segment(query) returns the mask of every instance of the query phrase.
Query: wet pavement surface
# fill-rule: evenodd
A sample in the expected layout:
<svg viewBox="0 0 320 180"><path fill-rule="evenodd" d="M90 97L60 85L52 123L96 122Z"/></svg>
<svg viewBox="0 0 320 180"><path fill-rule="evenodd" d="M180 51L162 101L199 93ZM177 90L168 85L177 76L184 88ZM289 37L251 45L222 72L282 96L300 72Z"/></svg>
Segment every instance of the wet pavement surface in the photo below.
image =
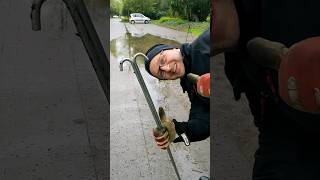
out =
<svg viewBox="0 0 320 180"><path fill-rule="evenodd" d="M212 160L213 164L211 165L213 170L215 180L247 180L251 179L252 170L254 161L254 153L257 148L257 130L253 122L253 118L251 115L247 100L243 94L241 99L238 101L234 101L232 88L224 73L224 55L219 55L214 57L213 66L213 81L214 87L213 92L213 133L211 150L213 154Z"/></svg>
<svg viewBox="0 0 320 180"><path fill-rule="evenodd" d="M180 43L176 41L162 38L159 36L155 36L148 33L146 34L141 34L137 36L133 35L126 29L126 31L125 35L111 41L110 46L111 55L117 58L118 62L125 58L134 56L136 53L141 52L145 53L148 49L157 43L167 44L172 45L176 47L180 47Z"/></svg>
<svg viewBox="0 0 320 180"><path fill-rule="evenodd" d="M166 180L177 179L173 168L169 160L167 152L157 148L153 139L152 132L152 128L157 127L155 123L144 96L137 79L129 63L125 64L124 71L120 72L119 67L119 62L125 57L129 57L133 55L137 52L144 52L155 43L169 43L175 45L186 42L186 33L180 32L150 24L136 24L122 23L117 19L111 19L111 29L110 33L111 53L110 66L111 78L110 131L110 160L111 179L139 179L145 179ZM183 94L178 80L172 81L160 81L148 75L144 69L144 65L140 64L140 70L157 110L160 105L165 108L166 114L180 121L187 121L190 107L190 104L186 94ZM204 141L193 143L187 148L183 143L173 144L171 147L175 161L182 179L199 179L200 176L209 174L210 164L210 139ZM189 37L189 41L193 40Z"/></svg>
<svg viewBox="0 0 320 180"><path fill-rule="evenodd" d="M42 31L36 32L31 30L30 12L32 0L23 1L11 0L9 1L0 1L0 18L1 22L0 35L0 180L62 180L66 179L77 180L97 180L108 179L109 170L106 166L109 162L108 155L108 130L107 125L109 117L109 106L104 95L80 38L75 33L75 27L67 9L61 0L49 0L42 7ZM105 15L106 1L100 0L91 1L87 1L89 11L94 19L94 23L102 41L109 42L107 29L109 28ZM107 48L108 43L103 43Z"/></svg>

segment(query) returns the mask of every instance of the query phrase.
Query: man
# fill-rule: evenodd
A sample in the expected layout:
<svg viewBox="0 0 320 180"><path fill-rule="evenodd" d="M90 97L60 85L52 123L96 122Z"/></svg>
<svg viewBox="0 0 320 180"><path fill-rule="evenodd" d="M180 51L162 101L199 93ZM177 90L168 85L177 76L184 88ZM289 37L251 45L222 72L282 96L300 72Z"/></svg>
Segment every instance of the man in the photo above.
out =
<svg viewBox="0 0 320 180"><path fill-rule="evenodd" d="M250 56L247 48L247 44L253 37L262 37L266 39L281 43L290 48L294 44L305 46L303 39L320 35L320 22L313 19L320 16L319 10L320 2L313 0L300 1L294 0L215 0L213 4L214 9L213 34L214 38L213 43L213 53L217 54L225 51L225 72L233 87L234 95L236 100L240 99L242 92L247 97L254 121L259 130L259 147L255 155L255 162L253 172L253 180L299 180L304 179L313 180L320 179L320 167L318 162L320 161L320 150L318 145L315 145L319 138L319 128L320 112L316 111L311 113L303 112L287 103L283 103L283 98L278 91L278 86L283 86L283 84L278 84L278 75L282 73L281 69L274 69L257 62L258 60ZM311 62L319 66L319 56L316 62ZM320 78L315 75L314 79ZM291 87L288 85L288 92ZM290 64L291 60L286 62ZM318 128L318 132L314 131Z"/></svg>
<svg viewBox="0 0 320 180"><path fill-rule="evenodd" d="M146 54L148 58L145 62L145 68L151 75L159 79L166 80L172 80L180 78L180 83L183 90L187 92L191 103L191 107L188 122L177 121L174 118L173 123L167 123L167 130L174 129L179 137L169 139L168 133L160 134L155 128L154 133L156 138L157 144L160 148L165 149L169 146L170 142L182 142L184 137L181 135L186 135L191 142L203 140L210 136L210 109L209 98L200 96L195 90L194 83L186 76L190 73L200 75L200 80L206 78L206 74L210 72L210 33L207 29L203 34L198 37L194 42L182 44L180 48L176 48L170 45L158 44L149 49ZM210 80L206 82L210 82Z"/></svg>

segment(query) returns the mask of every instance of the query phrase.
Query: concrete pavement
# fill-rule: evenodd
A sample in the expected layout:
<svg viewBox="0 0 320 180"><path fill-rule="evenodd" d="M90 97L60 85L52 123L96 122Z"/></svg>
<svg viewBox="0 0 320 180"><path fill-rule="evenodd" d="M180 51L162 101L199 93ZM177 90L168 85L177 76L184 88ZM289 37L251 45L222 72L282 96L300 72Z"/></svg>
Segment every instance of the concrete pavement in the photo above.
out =
<svg viewBox="0 0 320 180"><path fill-rule="evenodd" d="M222 55L214 56L213 71L214 92L213 97L213 112L214 122L213 126L212 151L213 155L212 160L213 161L212 166L214 177L218 180L247 180L251 178L254 160L254 153L258 145L257 139L258 133L253 121L248 104L244 94L242 94L242 98L238 101L235 101L233 95L232 88L224 73L224 56Z"/></svg>

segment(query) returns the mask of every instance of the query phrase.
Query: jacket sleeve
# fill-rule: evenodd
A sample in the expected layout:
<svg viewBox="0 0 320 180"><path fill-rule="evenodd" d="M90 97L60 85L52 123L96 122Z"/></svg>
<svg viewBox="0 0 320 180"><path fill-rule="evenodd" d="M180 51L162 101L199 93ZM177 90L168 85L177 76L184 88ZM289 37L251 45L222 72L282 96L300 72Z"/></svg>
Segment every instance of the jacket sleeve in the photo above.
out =
<svg viewBox="0 0 320 180"><path fill-rule="evenodd" d="M186 122L180 122L174 121L176 127L176 131L179 135L183 133L185 133L189 140L192 142L204 140L210 136L210 105L209 103L205 103L199 98L201 97L195 97L191 102L191 107L189 116L189 120ZM181 137L179 137L173 142L179 142L183 141Z"/></svg>
<svg viewBox="0 0 320 180"><path fill-rule="evenodd" d="M174 121L177 134L180 135L184 132L188 138L191 142L204 140L210 136L210 104L208 99L204 99L195 93L193 91L193 84L185 77L181 79L180 83L184 91L187 91L191 103L191 107L189 115L189 118L187 122L182 122ZM186 55L184 58L184 62L186 66L186 74L190 72L200 75L210 72L210 33L209 28L197 38L197 39L187 46L184 46L183 51ZM173 141L175 142L179 142L183 141L181 137L179 137Z"/></svg>
<svg viewBox="0 0 320 180"><path fill-rule="evenodd" d="M190 44L193 51L198 51L202 53L200 54L206 55L209 59L210 53L210 32L208 28L207 30L206 30L195 40Z"/></svg>

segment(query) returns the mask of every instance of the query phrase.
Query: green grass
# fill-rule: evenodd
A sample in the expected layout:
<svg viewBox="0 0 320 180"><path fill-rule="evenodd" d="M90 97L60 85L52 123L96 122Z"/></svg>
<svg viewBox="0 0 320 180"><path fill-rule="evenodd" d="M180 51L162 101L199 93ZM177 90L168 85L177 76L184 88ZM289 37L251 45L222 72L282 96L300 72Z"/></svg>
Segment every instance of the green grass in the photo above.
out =
<svg viewBox="0 0 320 180"><path fill-rule="evenodd" d="M204 31L210 27L210 25L209 21L201 22L192 22L178 18L168 17L162 17L158 20L156 20L150 21L153 23L157 25L166 27L180 31L187 32L189 31L190 32L196 37L197 37ZM189 28L190 25L190 30Z"/></svg>
<svg viewBox="0 0 320 180"><path fill-rule="evenodd" d="M187 21L179 18L165 17L161 17L158 21L159 23L174 24L178 25L183 24L189 22Z"/></svg>
<svg viewBox="0 0 320 180"><path fill-rule="evenodd" d="M121 16L121 22L128 22L129 20L130 19L126 16Z"/></svg>

